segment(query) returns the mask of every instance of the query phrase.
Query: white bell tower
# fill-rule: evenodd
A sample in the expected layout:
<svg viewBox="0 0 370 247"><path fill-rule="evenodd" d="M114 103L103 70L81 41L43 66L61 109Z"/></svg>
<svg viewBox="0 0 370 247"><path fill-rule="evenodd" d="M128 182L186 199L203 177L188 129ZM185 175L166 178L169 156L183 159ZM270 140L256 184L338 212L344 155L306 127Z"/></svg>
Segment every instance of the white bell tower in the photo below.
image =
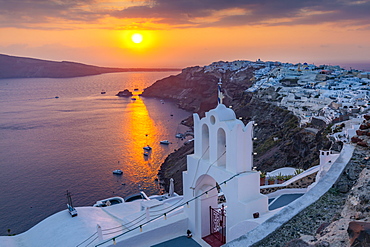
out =
<svg viewBox="0 0 370 247"><path fill-rule="evenodd" d="M253 219L253 214L257 212L261 214L268 211L268 198L260 193L259 176L259 172L252 170L253 164L252 155L253 157L253 128L254 122L249 122L246 126L241 120L237 119L233 110L226 107L222 102L220 87L219 83L219 103L217 107L205 113L205 117L201 119L198 114L193 114L194 122L194 154L187 156L187 171L183 171L183 189L185 202L195 197L201 196L189 203L188 207L185 207L185 211L189 219L189 228L193 233L193 235L200 238L210 234L210 207L214 208L218 207L218 193L217 189L209 190L218 184L226 198L226 241L230 241L235 238L235 234L230 234L233 228L237 229L249 219Z"/></svg>

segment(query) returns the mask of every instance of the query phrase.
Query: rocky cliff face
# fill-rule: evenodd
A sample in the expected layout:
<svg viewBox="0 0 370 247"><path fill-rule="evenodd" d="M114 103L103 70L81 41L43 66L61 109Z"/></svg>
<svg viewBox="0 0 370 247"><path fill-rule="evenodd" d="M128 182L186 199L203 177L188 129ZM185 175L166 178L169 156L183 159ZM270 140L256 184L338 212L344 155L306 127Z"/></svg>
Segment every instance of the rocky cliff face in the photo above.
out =
<svg viewBox="0 0 370 247"><path fill-rule="evenodd" d="M160 169L158 173L159 184L164 193L169 191L170 177L174 179L174 184L175 192L182 195L183 191L182 184L183 184L182 173L183 171L187 170L187 155L194 153L194 146L193 141L187 145L185 145L169 155L165 160Z"/></svg>
<svg viewBox="0 0 370 247"><path fill-rule="evenodd" d="M280 108L274 105L261 101L256 95L250 94L244 94L241 98L237 99L233 102L233 107L238 117L242 117L245 124L250 121L254 121L258 124L255 128L254 134L257 139L254 143L254 150L257 154L254 160L254 165L258 170L269 171L288 166L291 167L307 169L318 164L319 149L326 149L330 147L330 142L323 134L324 129L314 131L307 129L300 128L298 124L298 118L289 111Z"/></svg>
<svg viewBox="0 0 370 247"><path fill-rule="evenodd" d="M217 105L217 85L221 77L222 83L222 87L225 95L224 102L227 104L234 99L236 95L245 90L252 84L251 79L253 76L253 68L241 71L228 71L224 73L221 73L217 71L207 72L204 67L191 67L182 70L182 73L159 80L143 91L142 96L151 97L159 97L176 101L179 107L186 110L202 114L211 109Z"/></svg>

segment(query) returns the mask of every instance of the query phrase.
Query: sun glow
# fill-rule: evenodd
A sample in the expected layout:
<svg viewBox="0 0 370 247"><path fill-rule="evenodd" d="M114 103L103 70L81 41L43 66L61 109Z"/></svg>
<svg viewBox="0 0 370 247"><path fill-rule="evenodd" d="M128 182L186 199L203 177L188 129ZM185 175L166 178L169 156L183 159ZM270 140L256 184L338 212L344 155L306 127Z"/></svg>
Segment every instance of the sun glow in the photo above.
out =
<svg viewBox="0 0 370 247"><path fill-rule="evenodd" d="M131 38L132 41L137 44L141 43L143 40L143 36L141 34L137 33L136 33L132 35Z"/></svg>
<svg viewBox="0 0 370 247"><path fill-rule="evenodd" d="M136 31L132 31L128 30L130 31L124 31L119 33L120 38L116 40L118 41L117 45L129 52L133 54L144 54L148 55L148 51L149 52L153 51L152 48L157 46L158 45L157 36L154 32L145 30Z"/></svg>

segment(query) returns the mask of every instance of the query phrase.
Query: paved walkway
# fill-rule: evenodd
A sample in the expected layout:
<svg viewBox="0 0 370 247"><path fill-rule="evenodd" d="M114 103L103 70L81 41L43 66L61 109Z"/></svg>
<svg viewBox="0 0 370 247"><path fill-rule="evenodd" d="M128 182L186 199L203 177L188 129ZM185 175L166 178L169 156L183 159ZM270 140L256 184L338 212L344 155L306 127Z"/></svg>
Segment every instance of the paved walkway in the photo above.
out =
<svg viewBox="0 0 370 247"><path fill-rule="evenodd" d="M181 236L171 240L166 241L162 243L151 246L152 247L190 247L202 247L196 241L191 238L189 238L185 236Z"/></svg>

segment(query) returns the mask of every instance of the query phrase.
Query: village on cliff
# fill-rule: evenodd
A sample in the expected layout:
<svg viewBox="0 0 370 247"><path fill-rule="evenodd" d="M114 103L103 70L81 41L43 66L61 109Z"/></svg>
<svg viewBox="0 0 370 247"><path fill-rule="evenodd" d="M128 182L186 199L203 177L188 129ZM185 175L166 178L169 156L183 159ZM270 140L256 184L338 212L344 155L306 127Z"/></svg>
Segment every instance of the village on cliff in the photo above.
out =
<svg viewBox="0 0 370 247"><path fill-rule="evenodd" d="M216 71L223 73L227 71L232 71L236 72L246 70L251 67L255 69L253 79L253 85L245 91L256 93L266 102L277 105L290 111L299 118L301 127L309 127L312 122L320 126L341 123L351 119L350 123L340 129L336 130L334 136L337 141L347 141L351 138L356 135L356 131L363 120L362 115L370 110L369 102L370 98L370 72L353 69L348 70L340 67L341 66L323 65L317 66L313 64L302 63L294 64L290 63L274 62L257 60L256 62L247 61L219 62L215 62L209 65L204 68L205 73Z"/></svg>

